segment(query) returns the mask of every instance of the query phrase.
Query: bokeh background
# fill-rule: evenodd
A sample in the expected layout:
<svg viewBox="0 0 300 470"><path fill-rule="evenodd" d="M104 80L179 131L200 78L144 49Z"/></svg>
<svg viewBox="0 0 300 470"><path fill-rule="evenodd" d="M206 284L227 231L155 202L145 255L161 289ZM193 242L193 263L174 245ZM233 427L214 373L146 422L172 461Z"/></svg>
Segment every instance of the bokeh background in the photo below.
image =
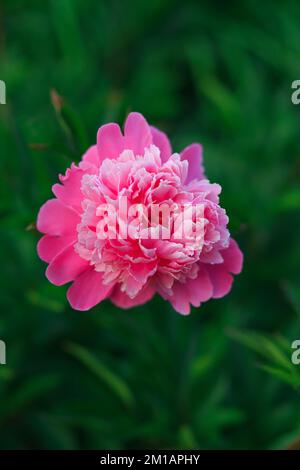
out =
<svg viewBox="0 0 300 470"><path fill-rule="evenodd" d="M0 447L6 449L121 449L143 448L260 449L298 447L300 434L300 368L291 363L291 342L300 338L300 242L300 133L300 108L291 103L291 82L300 78L300 4L296 1L279 2L246 0L242 2L154 0L147 1L47 0L0 0L0 79L7 83L7 105L0 105L1 182L0 189L0 251L1 255L0 338L7 344L7 364L0 366ZM53 287L44 276L45 265L36 256L36 243L40 235L33 228L39 206L51 196L51 185L72 161L77 161L87 146L94 143L98 127L109 120L122 123L129 110L141 111L149 121L169 134L176 151L195 140L203 143L207 177L223 186L221 202L229 214L231 231L246 255L243 273L237 277L230 296L204 304L187 318L178 315L159 297L142 307L123 312L106 301L87 313L72 311L65 300L66 287Z"/></svg>

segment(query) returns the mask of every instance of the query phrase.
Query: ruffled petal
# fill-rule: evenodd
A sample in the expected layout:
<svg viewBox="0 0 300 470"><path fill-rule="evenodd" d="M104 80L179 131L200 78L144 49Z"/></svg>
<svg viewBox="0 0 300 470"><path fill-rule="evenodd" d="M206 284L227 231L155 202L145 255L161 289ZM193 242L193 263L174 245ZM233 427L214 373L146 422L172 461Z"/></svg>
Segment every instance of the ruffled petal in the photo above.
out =
<svg viewBox="0 0 300 470"><path fill-rule="evenodd" d="M93 268L84 272L79 276L76 279L72 285L68 290L67 295L68 300L72 308L77 310L84 311L88 310L96 305L109 296L112 290L113 286L111 285L104 285L102 281L103 277L102 273L96 272Z"/></svg>
<svg viewBox="0 0 300 470"><path fill-rule="evenodd" d="M74 164L72 164L71 168L68 168L64 176L60 176L60 180L62 184L56 184L52 186L52 190L57 199L64 204L73 208L79 212L82 212L81 203L83 196L81 189L81 182L84 171L78 167Z"/></svg>

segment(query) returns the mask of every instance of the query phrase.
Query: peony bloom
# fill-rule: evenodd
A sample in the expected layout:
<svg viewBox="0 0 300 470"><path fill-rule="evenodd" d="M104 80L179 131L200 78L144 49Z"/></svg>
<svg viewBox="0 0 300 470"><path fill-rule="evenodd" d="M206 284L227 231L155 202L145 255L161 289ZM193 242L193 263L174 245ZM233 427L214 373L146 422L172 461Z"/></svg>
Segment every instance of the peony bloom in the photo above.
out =
<svg viewBox="0 0 300 470"><path fill-rule="evenodd" d="M143 304L148 301L157 293L170 302L175 310L184 315L189 314L191 305L197 307L211 298L221 298L230 291L234 275L241 272L243 257L237 244L231 237L227 228L228 218L225 211L219 204L220 185L209 183L205 176L202 164L202 147L198 144L192 144L179 154L173 153L167 136L147 123L143 116L132 112L127 118L123 135L118 125L113 123L102 126L98 131L97 144L89 148L78 165L73 164L52 188L55 198L49 200L40 208L36 228L45 235L38 242L38 253L41 259L49 263L45 275L55 286L71 282L67 295L70 305L76 310L88 310L108 297L119 308L128 308ZM145 209L143 215L148 221L150 206L167 204L171 209L168 222L170 230L165 237L166 225L159 219L150 223L150 227L138 225L133 215L125 219L120 213L116 223L115 213L102 208L107 207L120 210L120 201L125 198L130 209L142 205ZM190 218L187 231L179 237L175 236L175 226L179 217L173 209L187 205L201 204L202 212L201 239L190 238L189 234L197 222L194 215ZM121 238L115 231L129 227L130 222L132 229Z"/></svg>

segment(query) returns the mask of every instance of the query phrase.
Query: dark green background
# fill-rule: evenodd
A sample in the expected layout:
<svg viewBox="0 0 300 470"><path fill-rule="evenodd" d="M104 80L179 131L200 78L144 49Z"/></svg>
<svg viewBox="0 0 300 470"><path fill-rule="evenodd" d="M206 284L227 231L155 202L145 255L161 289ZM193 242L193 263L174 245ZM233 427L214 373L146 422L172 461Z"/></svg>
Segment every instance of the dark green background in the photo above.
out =
<svg viewBox="0 0 300 470"><path fill-rule="evenodd" d="M291 364L291 341L300 338L299 236L300 232L300 108L291 103L291 82L300 78L300 4L296 1L277 2L248 0L231 2L181 1L0 0L0 78L7 84L7 104L0 107L1 183L0 223L1 283L0 337L7 343L7 365L0 367L0 447L45 449L136 448L286 448L300 436L300 368ZM207 177L223 186L221 201L230 218L230 228L245 254L244 272L236 278L232 292L226 298L208 302L185 318L175 313L167 303L157 297L145 306L124 312L105 302L86 313L72 311L65 300L66 287L53 287L44 276L45 265L36 255L37 232L27 229L34 222L39 208L51 195L51 186L70 163L77 160L86 146L94 143L98 126L109 121L123 122L129 110L141 111L150 122L167 132L176 151L196 140L203 144ZM53 88L66 100L62 115L54 111L49 94Z"/></svg>

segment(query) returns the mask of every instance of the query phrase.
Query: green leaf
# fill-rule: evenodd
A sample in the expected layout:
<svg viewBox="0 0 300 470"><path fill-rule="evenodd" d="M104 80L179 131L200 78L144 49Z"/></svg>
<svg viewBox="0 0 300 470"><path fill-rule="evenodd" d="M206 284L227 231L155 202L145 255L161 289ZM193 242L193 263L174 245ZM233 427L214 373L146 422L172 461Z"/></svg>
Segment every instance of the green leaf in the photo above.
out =
<svg viewBox="0 0 300 470"><path fill-rule="evenodd" d="M297 187L291 188L286 191L280 198L278 202L278 206L279 210L283 211L300 209L300 189L298 185Z"/></svg>
<svg viewBox="0 0 300 470"><path fill-rule="evenodd" d="M123 403L127 406L132 406L134 402L134 398L132 393L125 381L118 376L110 370L97 358L86 349L78 344L72 343L67 343L66 350L75 357L91 372L98 378L108 386Z"/></svg>
<svg viewBox="0 0 300 470"><path fill-rule="evenodd" d="M228 331L230 336L254 351L262 356L267 359L279 365L284 368L291 369L292 365L289 357L286 353L286 351L283 352L281 342L275 338L271 339L264 335L251 331L244 331L244 332L232 329Z"/></svg>
<svg viewBox="0 0 300 470"><path fill-rule="evenodd" d="M289 281L283 281L281 285L286 298L297 314L300 316L300 287Z"/></svg>
<svg viewBox="0 0 300 470"><path fill-rule="evenodd" d="M179 448L184 449L195 449L199 447L196 437L193 431L190 426L186 425L185 425L180 428L179 433Z"/></svg>
<svg viewBox="0 0 300 470"><path fill-rule="evenodd" d="M236 330L230 330L229 335L247 347L255 352L268 362L261 365L259 367L278 379L279 379L292 386L297 388L300 384L300 375L297 368L291 363L291 349L287 347L287 342L281 337L273 337L272 339L264 335L249 331L243 332Z"/></svg>
<svg viewBox="0 0 300 470"><path fill-rule="evenodd" d="M59 377L55 375L45 375L43 376L39 376L32 379L28 380L23 383L19 385L15 392L10 395L6 402L5 407L1 408L0 413L0 418L1 420L19 412L24 408L29 406L31 403L54 390L59 385L60 381Z"/></svg>
<svg viewBox="0 0 300 470"><path fill-rule="evenodd" d="M79 155L86 151L89 145L87 133L85 128L79 116L65 101L55 90L51 90L51 100L61 127L63 130L73 150L77 151Z"/></svg>
<svg viewBox="0 0 300 470"><path fill-rule="evenodd" d="M269 374L294 387L299 387L300 385L300 378L296 376L296 377L290 373L278 368L267 365L260 365L260 368L265 371L269 373Z"/></svg>

